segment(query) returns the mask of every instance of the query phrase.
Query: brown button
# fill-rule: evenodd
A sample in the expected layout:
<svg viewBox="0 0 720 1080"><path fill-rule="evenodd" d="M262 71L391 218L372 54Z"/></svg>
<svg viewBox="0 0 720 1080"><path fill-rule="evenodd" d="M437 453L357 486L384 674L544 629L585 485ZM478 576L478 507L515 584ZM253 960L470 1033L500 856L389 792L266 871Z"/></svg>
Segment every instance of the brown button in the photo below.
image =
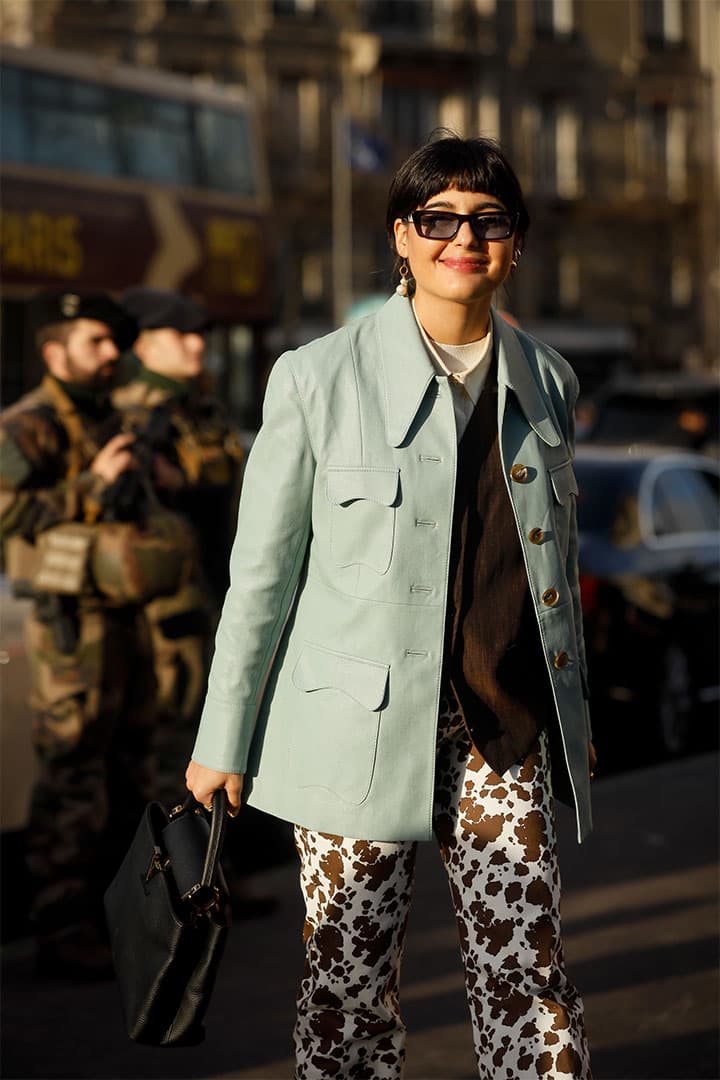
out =
<svg viewBox="0 0 720 1080"><path fill-rule="evenodd" d="M529 532L528 537L531 543L538 545L542 543L545 535L543 530L539 527L535 527Z"/></svg>
<svg viewBox="0 0 720 1080"><path fill-rule="evenodd" d="M512 480L519 483L524 483L528 477L528 469L524 464L518 463L513 465L510 471L510 475Z"/></svg>
<svg viewBox="0 0 720 1080"><path fill-rule="evenodd" d="M563 649L555 655L553 662L554 667L558 670L560 670L566 667L569 661L569 656Z"/></svg>
<svg viewBox="0 0 720 1080"><path fill-rule="evenodd" d="M547 606L553 606L557 604L559 599L559 593L555 588L550 588L543 593L541 598L543 603Z"/></svg>

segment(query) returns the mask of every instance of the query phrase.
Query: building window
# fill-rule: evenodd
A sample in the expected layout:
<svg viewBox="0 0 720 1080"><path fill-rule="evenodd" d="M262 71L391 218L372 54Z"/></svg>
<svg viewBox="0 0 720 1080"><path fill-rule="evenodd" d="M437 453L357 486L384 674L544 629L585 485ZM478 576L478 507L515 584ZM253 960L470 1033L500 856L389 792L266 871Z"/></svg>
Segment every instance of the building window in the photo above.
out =
<svg viewBox="0 0 720 1080"><path fill-rule="evenodd" d="M692 266L690 259L685 256L673 256L671 266L671 300L674 308L685 308L689 306L692 299L693 289Z"/></svg>
<svg viewBox="0 0 720 1080"><path fill-rule="evenodd" d="M316 305L322 300L324 293L324 266L323 257L321 253L309 252L302 257L301 270L301 286L304 305Z"/></svg>
<svg viewBox="0 0 720 1080"><path fill-rule="evenodd" d="M571 199L577 198L580 193L579 162L579 124L577 112L571 107L563 105L556 107L555 116L556 193L562 198Z"/></svg>
<svg viewBox="0 0 720 1080"><path fill-rule="evenodd" d="M320 117L320 89L317 81L310 79L301 79L298 84L299 141L304 153L314 155L318 149L320 135L319 131Z"/></svg>
<svg viewBox="0 0 720 1080"><path fill-rule="evenodd" d="M574 0L534 0L533 10L535 29L538 36L561 38L571 36L575 29L575 23Z"/></svg>
<svg viewBox="0 0 720 1080"><path fill-rule="evenodd" d="M580 127L578 114L573 107L553 101L545 101L539 107L531 107L526 111L524 123L526 138L530 138L529 152L531 156L530 167L535 189L540 193L565 199L576 199L581 193L579 158Z"/></svg>
<svg viewBox="0 0 720 1080"><path fill-rule="evenodd" d="M414 145L424 141L438 124L438 101L434 91L409 85L403 79L402 83L384 83L383 88L383 126L390 138L395 139L403 146Z"/></svg>
<svg viewBox="0 0 720 1080"><path fill-rule="evenodd" d="M672 47L682 45L684 38L684 28L682 0L643 0L643 27L645 39L648 45L659 47Z"/></svg>
<svg viewBox="0 0 720 1080"><path fill-rule="evenodd" d="M269 133L269 140L278 163L293 163L297 166L301 151L300 136L300 105L299 84L296 78L280 76L274 88L274 103L276 115L283 118L282 126L274 125Z"/></svg>
<svg viewBox="0 0 720 1080"><path fill-rule="evenodd" d="M272 11L275 16L303 16L311 15L315 9L315 0L272 0Z"/></svg>
<svg viewBox="0 0 720 1080"><path fill-rule="evenodd" d="M367 9L367 23L369 31L394 31L402 33L416 33L431 29L433 14L432 5L422 0L368 0Z"/></svg>
<svg viewBox="0 0 720 1080"><path fill-rule="evenodd" d="M680 107L670 107L667 111L666 157L667 183L667 194L672 201L681 202L687 198L687 181L688 177L687 162L687 146L688 142L687 127L687 111Z"/></svg>
<svg viewBox="0 0 720 1080"><path fill-rule="evenodd" d="M448 94L441 100L439 110L439 122L440 126L447 128L464 137L466 130L466 121L465 98L458 94Z"/></svg>
<svg viewBox="0 0 720 1080"><path fill-rule="evenodd" d="M681 202L687 197L687 114L685 109L661 103L655 103L645 109L639 118L640 128L641 165L645 178L645 186L652 194L668 197L674 201Z"/></svg>
<svg viewBox="0 0 720 1080"><path fill-rule="evenodd" d="M486 88L481 92L478 102L477 115L478 129L481 135L497 140L500 140L500 109L497 91Z"/></svg>
<svg viewBox="0 0 720 1080"><path fill-rule="evenodd" d="M560 307L566 310L576 309L580 300L580 262L576 253L566 253L560 256L558 263L558 292Z"/></svg>

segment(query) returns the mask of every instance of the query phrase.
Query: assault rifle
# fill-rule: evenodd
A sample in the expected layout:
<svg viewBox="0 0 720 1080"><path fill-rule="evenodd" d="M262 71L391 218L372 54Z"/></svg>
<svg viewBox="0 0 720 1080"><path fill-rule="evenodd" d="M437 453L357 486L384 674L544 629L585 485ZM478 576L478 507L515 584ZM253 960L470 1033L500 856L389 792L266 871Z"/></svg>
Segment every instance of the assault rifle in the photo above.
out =
<svg viewBox="0 0 720 1080"><path fill-rule="evenodd" d="M165 452L172 443L172 421L169 411L161 405L151 411L144 424L136 426L131 425L128 429L135 437L130 449L137 463L136 467L126 470L102 493L102 521L144 522L155 501L153 474L153 456L159 452Z"/></svg>

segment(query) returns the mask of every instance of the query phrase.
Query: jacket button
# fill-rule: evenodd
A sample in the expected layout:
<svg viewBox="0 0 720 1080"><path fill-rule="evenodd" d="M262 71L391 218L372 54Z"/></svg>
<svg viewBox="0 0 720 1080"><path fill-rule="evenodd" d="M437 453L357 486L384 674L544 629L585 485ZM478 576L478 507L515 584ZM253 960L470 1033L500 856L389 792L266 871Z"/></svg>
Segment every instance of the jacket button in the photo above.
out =
<svg viewBox="0 0 720 1080"><path fill-rule="evenodd" d="M532 544L538 545L542 543L545 535L543 529L537 527L530 530L528 534L528 538Z"/></svg>
<svg viewBox="0 0 720 1080"><path fill-rule="evenodd" d="M510 471L510 475L512 480L519 483L524 483L528 477L528 469L524 464L518 463L513 465Z"/></svg>
<svg viewBox="0 0 720 1080"><path fill-rule="evenodd" d="M569 656L564 650L560 650L554 657L553 662L555 669L560 670L566 667L569 661Z"/></svg>
<svg viewBox="0 0 720 1080"><path fill-rule="evenodd" d="M549 588L541 595L542 603L548 606L554 606L558 603L559 597L559 592L553 588Z"/></svg>

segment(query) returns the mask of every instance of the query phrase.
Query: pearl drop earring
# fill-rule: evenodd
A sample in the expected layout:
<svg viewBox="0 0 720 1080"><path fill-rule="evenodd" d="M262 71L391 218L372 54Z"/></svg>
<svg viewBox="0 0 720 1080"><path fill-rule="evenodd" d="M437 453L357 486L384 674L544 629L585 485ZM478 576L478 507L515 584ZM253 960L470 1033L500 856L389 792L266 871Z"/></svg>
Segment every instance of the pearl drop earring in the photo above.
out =
<svg viewBox="0 0 720 1080"><path fill-rule="evenodd" d="M397 295L406 297L408 294L408 287L409 269L408 265L404 260L399 269L399 273L401 279L395 290Z"/></svg>

